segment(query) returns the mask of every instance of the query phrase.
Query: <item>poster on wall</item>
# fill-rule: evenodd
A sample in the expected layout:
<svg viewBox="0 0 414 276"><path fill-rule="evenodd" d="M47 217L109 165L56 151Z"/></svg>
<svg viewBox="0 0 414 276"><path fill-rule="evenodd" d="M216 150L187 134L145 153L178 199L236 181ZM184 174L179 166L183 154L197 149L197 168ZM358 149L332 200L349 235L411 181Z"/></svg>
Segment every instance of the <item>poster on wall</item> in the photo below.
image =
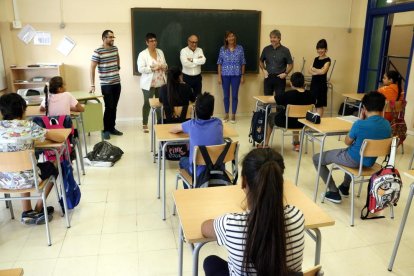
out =
<svg viewBox="0 0 414 276"><path fill-rule="evenodd" d="M47 32L37 31L33 39L34 46L35 45L51 45L51 33L49 32Z"/></svg>
<svg viewBox="0 0 414 276"><path fill-rule="evenodd" d="M28 24L29 25L24 26L20 32L19 31L18 38L26 44L30 43L31 39L32 40L36 33L36 31L32 26Z"/></svg>
<svg viewBox="0 0 414 276"><path fill-rule="evenodd" d="M70 55L69 54L75 46L76 44L76 42L69 37L68 36L64 36L64 37L61 41L58 47L57 46L57 50L61 53L66 56Z"/></svg>

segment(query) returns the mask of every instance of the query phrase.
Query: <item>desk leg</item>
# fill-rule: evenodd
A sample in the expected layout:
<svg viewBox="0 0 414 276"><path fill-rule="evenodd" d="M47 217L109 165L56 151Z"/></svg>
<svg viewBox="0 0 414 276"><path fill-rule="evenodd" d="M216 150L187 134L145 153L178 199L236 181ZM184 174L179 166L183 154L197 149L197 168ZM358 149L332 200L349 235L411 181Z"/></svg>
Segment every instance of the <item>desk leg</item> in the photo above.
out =
<svg viewBox="0 0 414 276"><path fill-rule="evenodd" d="M320 142L320 150L318 166L316 178L315 185L314 202L316 202L318 191L319 182L320 174L321 165L322 155L324 147L325 140L327 136L325 135L324 134Z"/></svg>
<svg viewBox="0 0 414 276"><path fill-rule="evenodd" d="M57 149L53 149L53 150L55 153L56 158L58 165L58 171L59 173L58 178L60 183L62 194L64 209L65 213L66 221L67 228L70 228L70 224L68 210L67 205L66 192L63 181L62 168L61 169L60 156L61 156L58 150ZM56 186L55 188L57 188Z"/></svg>
<svg viewBox="0 0 414 276"><path fill-rule="evenodd" d="M166 218L166 164L165 157L166 147L167 147L169 143L167 142L165 142L162 148L162 164L163 182L163 197L162 201L163 209L162 219L165 220Z"/></svg>
<svg viewBox="0 0 414 276"><path fill-rule="evenodd" d="M393 266L396 256L400 242L404 229L409 212L413 197L414 193L414 182L410 187L410 192L408 196L406 205L397 236L394 246L391 258L388 267L388 271L392 271Z"/></svg>
<svg viewBox="0 0 414 276"><path fill-rule="evenodd" d="M198 270L199 256L199 252L202 246L207 243L197 243L194 248L192 256L193 258L193 266L192 271L193 271L192 275L195 276L199 275L198 274Z"/></svg>
<svg viewBox="0 0 414 276"><path fill-rule="evenodd" d="M317 228L313 229L306 229L307 234L314 240L316 244L315 251L315 260L314 264L315 266L319 264L320 264L321 248L322 237L321 234L320 230ZM312 231L315 233L314 235L312 232Z"/></svg>
<svg viewBox="0 0 414 276"><path fill-rule="evenodd" d="M151 108L151 152L154 152L154 147L155 149L154 143L155 145L154 136L154 108ZM154 156L155 158L155 155Z"/></svg>
<svg viewBox="0 0 414 276"><path fill-rule="evenodd" d="M184 243L183 236L183 232L182 227L180 222L179 229L178 247L178 275L181 276L182 276L183 272L183 241Z"/></svg>
<svg viewBox="0 0 414 276"><path fill-rule="evenodd" d="M158 179L157 194L157 198L160 199L160 186L161 170L161 155L160 157L161 149L162 145L160 141L159 143L158 150L158 165L157 163L158 169Z"/></svg>
<svg viewBox="0 0 414 276"><path fill-rule="evenodd" d="M84 123L82 111L80 114L80 118L81 124L82 134L85 150L85 156L88 152L87 149L86 136L84 127ZM83 158L83 156L80 157Z"/></svg>
<svg viewBox="0 0 414 276"><path fill-rule="evenodd" d="M303 144L305 133L305 129L306 127L304 126L301 132L300 140L300 144L299 157L297 163L296 172L295 181L295 185L298 186L298 181L300 165L302 156L303 148Z"/></svg>

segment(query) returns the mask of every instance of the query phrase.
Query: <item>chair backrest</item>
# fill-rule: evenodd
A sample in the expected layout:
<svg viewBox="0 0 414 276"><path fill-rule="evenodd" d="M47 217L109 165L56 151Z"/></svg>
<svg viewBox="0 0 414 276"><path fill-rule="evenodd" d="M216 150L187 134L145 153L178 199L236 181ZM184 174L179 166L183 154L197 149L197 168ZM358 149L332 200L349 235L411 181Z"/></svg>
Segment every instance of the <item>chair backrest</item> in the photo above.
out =
<svg viewBox="0 0 414 276"><path fill-rule="evenodd" d="M385 156L389 154L391 150L391 144L393 139L398 139L395 137L391 138L390 138L379 140L365 139L361 147L360 153L361 157L374 157Z"/></svg>
<svg viewBox="0 0 414 276"><path fill-rule="evenodd" d="M36 160L34 154L34 150L23 150L25 151L7 152L0 152L0 172L17 172L29 170L33 170L35 168Z"/></svg>
<svg viewBox="0 0 414 276"><path fill-rule="evenodd" d="M286 110L286 117L295 118L305 118L306 116L307 111L312 110L314 106L313 104L307 105L292 105L288 104Z"/></svg>
<svg viewBox="0 0 414 276"><path fill-rule="evenodd" d="M226 163L235 160L237 166L238 160L238 155L239 143L236 141L231 143L230 147L224 159L223 163ZM213 164L215 163L220 155L224 149L226 144L222 144L220 145L206 146L209 155ZM194 157L195 161L194 164L197 165L206 165L206 163L200 151L197 146L195 147L194 148Z"/></svg>
<svg viewBox="0 0 414 276"><path fill-rule="evenodd" d="M385 106L384 105L383 116L385 112L393 112L397 113L404 112L406 104L406 102L404 101L388 101L387 99Z"/></svg>
<svg viewBox="0 0 414 276"><path fill-rule="evenodd" d="M323 272L321 272L322 267L321 265L317 265L303 272L303 276L316 276L323 275Z"/></svg>

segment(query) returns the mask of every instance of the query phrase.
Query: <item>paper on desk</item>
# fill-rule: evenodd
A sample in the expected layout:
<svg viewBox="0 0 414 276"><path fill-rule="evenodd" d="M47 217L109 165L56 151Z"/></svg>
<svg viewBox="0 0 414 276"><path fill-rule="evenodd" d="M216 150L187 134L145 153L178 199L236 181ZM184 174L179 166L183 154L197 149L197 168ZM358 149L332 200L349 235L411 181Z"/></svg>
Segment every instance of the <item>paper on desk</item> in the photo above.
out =
<svg viewBox="0 0 414 276"><path fill-rule="evenodd" d="M64 36L59 45L57 48L57 50L61 53L66 56L70 53L75 46L76 44L76 42L69 37L68 36Z"/></svg>
<svg viewBox="0 0 414 276"><path fill-rule="evenodd" d="M358 120L359 120L359 118L355 116L351 115L347 115L349 116L341 116L337 117L337 118L353 123Z"/></svg>
<svg viewBox="0 0 414 276"><path fill-rule="evenodd" d="M19 32L18 37L18 38L26 44L27 44L32 40L36 33L36 31L31 25L27 24L27 25L23 27L21 31Z"/></svg>

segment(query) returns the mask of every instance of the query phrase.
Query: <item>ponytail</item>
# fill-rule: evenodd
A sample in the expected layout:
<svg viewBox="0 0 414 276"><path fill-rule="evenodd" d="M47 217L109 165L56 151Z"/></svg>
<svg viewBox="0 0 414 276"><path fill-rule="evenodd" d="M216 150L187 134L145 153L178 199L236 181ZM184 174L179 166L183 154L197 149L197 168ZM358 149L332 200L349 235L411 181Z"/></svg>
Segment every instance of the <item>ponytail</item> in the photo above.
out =
<svg viewBox="0 0 414 276"><path fill-rule="evenodd" d="M401 99L400 98L402 91L402 78L400 74L398 74L398 78L397 82L398 92L397 101Z"/></svg>
<svg viewBox="0 0 414 276"><path fill-rule="evenodd" d="M47 117L49 114L49 102L48 95L49 93L48 88L48 84L46 84L44 88L45 100L45 108L46 112L45 113Z"/></svg>
<svg viewBox="0 0 414 276"><path fill-rule="evenodd" d="M177 67L172 67L168 70L167 75L167 96L169 105L172 110L174 110L173 107L176 106L180 98L179 92L180 80L181 70Z"/></svg>

